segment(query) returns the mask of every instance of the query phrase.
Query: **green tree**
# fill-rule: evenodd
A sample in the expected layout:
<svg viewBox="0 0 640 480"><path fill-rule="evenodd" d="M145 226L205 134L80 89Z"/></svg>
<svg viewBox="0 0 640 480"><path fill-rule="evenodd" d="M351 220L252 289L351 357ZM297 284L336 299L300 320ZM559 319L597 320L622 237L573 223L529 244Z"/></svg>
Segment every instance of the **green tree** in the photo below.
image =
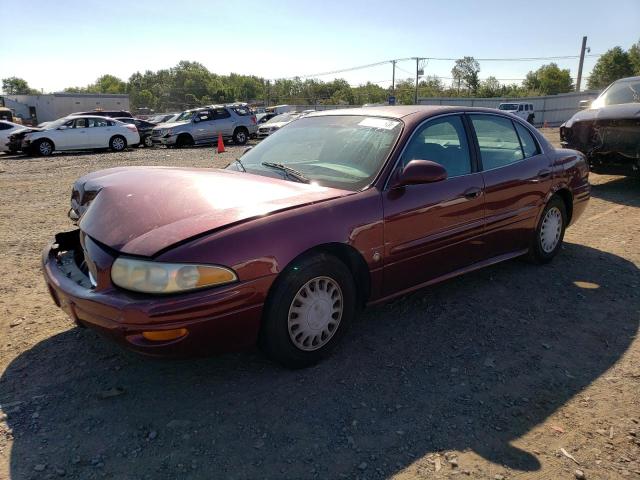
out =
<svg viewBox="0 0 640 480"><path fill-rule="evenodd" d="M634 74L634 66L628 52L624 51L621 47L616 46L600 56L592 71L588 81L588 89L602 89L614 81ZM634 48L633 56L635 61L636 50Z"/></svg>
<svg viewBox="0 0 640 480"><path fill-rule="evenodd" d="M569 69L560 69L556 63L551 63L542 66L535 71L530 71L523 82L523 86L530 91L543 95L555 95L561 93L571 92L574 88Z"/></svg>
<svg viewBox="0 0 640 480"><path fill-rule="evenodd" d="M26 80L14 76L12 77L2 79L2 90L5 94L16 95L38 94L39 93L37 90L30 88Z"/></svg>
<svg viewBox="0 0 640 480"><path fill-rule="evenodd" d="M634 44L629 48L628 53L629 59L632 65L633 71L633 75L640 76L640 40Z"/></svg>
<svg viewBox="0 0 640 480"><path fill-rule="evenodd" d="M502 86L498 80L495 77L491 76L481 82L478 91L478 97L497 97L502 95Z"/></svg>
<svg viewBox="0 0 640 480"><path fill-rule="evenodd" d="M452 76L454 80L454 86L457 90L459 92L461 88L465 88L468 94L475 94L479 87L480 83L479 79L480 65L473 57L467 56L460 59L456 60L455 64L451 71Z"/></svg>

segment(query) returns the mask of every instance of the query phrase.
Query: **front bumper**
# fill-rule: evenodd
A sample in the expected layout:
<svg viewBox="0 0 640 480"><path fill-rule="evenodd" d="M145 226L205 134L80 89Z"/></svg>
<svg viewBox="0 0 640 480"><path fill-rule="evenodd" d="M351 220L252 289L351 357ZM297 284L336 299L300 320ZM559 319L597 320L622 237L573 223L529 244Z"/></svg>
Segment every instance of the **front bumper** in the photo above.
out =
<svg viewBox="0 0 640 480"><path fill-rule="evenodd" d="M272 281L270 276L222 287L175 295L158 296L130 293L111 285L92 287L88 276L79 268L78 259L82 256L79 230L57 234L55 241L44 249L42 263L45 280L54 302L79 325L95 329L130 349L141 353L158 356L174 356L197 355L240 350L255 344L259 330L265 293ZM187 334L177 339L166 341L150 341L143 337L142 332L172 330L186 328ZM103 251L92 258L98 269L96 276L100 279L109 273L104 271L104 266L111 264L115 257Z"/></svg>
<svg viewBox="0 0 640 480"><path fill-rule="evenodd" d="M173 135L153 136L152 134L152 140L154 144L169 146L174 146L177 142L177 135Z"/></svg>

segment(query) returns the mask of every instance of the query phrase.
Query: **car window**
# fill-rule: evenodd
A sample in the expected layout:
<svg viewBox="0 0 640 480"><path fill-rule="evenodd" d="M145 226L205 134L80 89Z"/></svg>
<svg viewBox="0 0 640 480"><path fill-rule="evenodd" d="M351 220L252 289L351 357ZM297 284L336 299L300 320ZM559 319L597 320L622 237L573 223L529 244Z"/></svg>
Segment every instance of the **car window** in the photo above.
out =
<svg viewBox="0 0 640 480"><path fill-rule="evenodd" d="M537 155L539 152L538 146L532 135L529 130L524 127L520 124L516 122L515 124L516 128L522 147L524 153L524 157L527 158Z"/></svg>
<svg viewBox="0 0 640 480"><path fill-rule="evenodd" d="M201 121L207 121L212 119L212 115L210 111L208 110L205 110L197 112L197 118Z"/></svg>
<svg viewBox="0 0 640 480"><path fill-rule="evenodd" d="M517 135L511 120L499 116L472 114L470 116L477 138L480 150L483 169L488 170L505 166L523 159L523 152Z"/></svg>
<svg viewBox="0 0 640 480"><path fill-rule="evenodd" d="M63 125L68 128L74 128L74 120L70 120L66 122Z"/></svg>
<svg viewBox="0 0 640 480"><path fill-rule="evenodd" d="M100 118L92 118L88 119L88 127L104 127L108 126L108 122L106 119Z"/></svg>
<svg viewBox="0 0 640 480"><path fill-rule="evenodd" d="M441 164L447 171L448 178L471 173L471 162L466 134L461 118L456 115L433 120L422 127L413 136L403 154L402 161L403 166L413 159L429 160Z"/></svg>
<svg viewBox="0 0 640 480"><path fill-rule="evenodd" d="M231 116L229 112L224 108L215 108L213 112L213 116L214 120L228 118Z"/></svg>
<svg viewBox="0 0 640 480"><path fill-rule="evenodd" d="M523 105L519 105L518 110L519 111L523 111Z"/></svg>
<svg viewBox="0 0 640 480"><path fill-rule="evenodd" d="M2 123L0 123L0 130L7 130L12 128L12 126L8 124Z"/></svg>
<svg viewBox="0 0 640 480"><path fill-rule="evenodd" d="M248 108L244 107L233 107L234 112L240 116L246 116L251 115L251 112Z"/></svg>
<svg viewBox="0 0 640 480"><path fill-rule="evenodd" d="M85 118L80 118L75 120L75 128L86 128L87 126L87 119Z"/></svg>

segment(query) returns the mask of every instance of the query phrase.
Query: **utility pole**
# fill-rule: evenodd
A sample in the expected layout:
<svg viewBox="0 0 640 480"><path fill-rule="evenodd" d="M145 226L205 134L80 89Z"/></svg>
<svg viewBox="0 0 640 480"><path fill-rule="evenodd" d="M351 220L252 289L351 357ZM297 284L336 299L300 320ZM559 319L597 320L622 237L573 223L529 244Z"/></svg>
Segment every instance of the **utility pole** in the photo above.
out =
<svg viewBox="0 0 640 480"><path fill-rule="evenodd" d="M587 40L587 36L583 36L582 43L580 58L578 71L576 85L576 92L580 92L582 76L583 66L586 48Z"/></svg>
<svg viewBox="0 0 640 480"><path fill-rule="evenodd" d="M395 95L395 76L396 60L392 60L392 95L396 96Z"/></svg>
<svg viewBox="0 0 640 480"><path fill-rule="evenodd" d="M419 57L415 57L416 63L416 72L415 91L415 99L414 104L418 105L418 92L419 72L419 62L420 58Z"/></svg>

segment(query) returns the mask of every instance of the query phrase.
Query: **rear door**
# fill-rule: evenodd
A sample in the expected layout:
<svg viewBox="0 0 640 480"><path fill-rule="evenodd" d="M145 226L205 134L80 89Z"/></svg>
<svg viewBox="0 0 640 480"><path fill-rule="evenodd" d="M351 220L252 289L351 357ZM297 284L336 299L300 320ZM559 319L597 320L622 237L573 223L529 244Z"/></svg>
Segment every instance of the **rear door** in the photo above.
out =
<svg viewBox="0 0 640 480"><path fill-rule="evenodd" d="M104 118L96 117L88 119L88 136L90 143L89 147L100 148L105 148L109 146L109 141L114 133L113 122Z"/></svg>
<svg viewBox="0 0 640 480"><path fill-rule="evenodd" d="M385 190L383 194L385 246L384 281L384 295L390 295L429 281L474 263L482 259L482 239L484 216L484 187L482 174L478 170L463 115L445 115L425 122L418 127L407 144L396 167L400 169L412 159L430 160L441 164L447 170L448 178L444 181Z"/></svg>
<svg viewBox="0 0 640 480"><path fill-rule="evenodd" d="M217 139L218 133L220 133L226 137L230 137L233 133L235 127L235 123L234 118L228 110L224 107L218 107L213 110L213 115L215 123L215 128L216 132L215 135Z"/></svg>
<svg viewBox="0 0 640 480"><path fill-rule="evenodd" d="M469 117L474 131L474 141L480 157L485 187L485 202L486 220L485 227L486 257L493 257L528 249L536 224L537 214L544 205L544 201L552 183L550 162L529 130L519 122L501 115L471 113Z"/></svg>

